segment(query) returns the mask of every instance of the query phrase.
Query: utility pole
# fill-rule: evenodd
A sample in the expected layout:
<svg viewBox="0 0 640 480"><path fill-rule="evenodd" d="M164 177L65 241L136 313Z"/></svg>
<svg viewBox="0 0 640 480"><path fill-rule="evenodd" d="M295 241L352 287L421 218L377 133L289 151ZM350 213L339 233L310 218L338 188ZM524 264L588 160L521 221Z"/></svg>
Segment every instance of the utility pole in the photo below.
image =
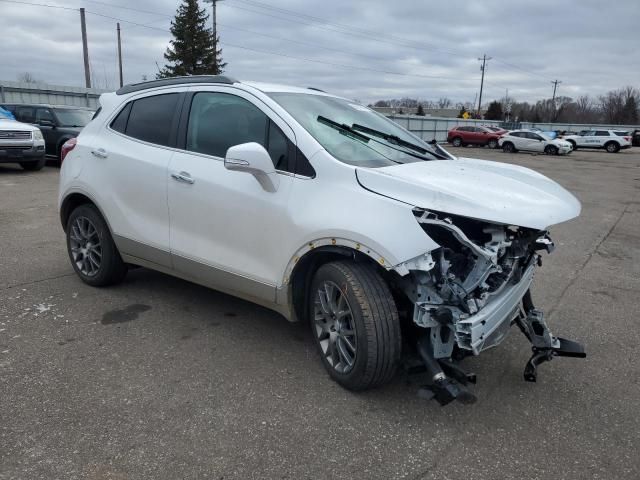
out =
<svg viewBox="0 0 640 480"><path fill-rule="evenodd" d="M557 80L550 82L554 85L553 92L552 102L555 108L555 102L556 92L558 84L562 83L561 81Z"/></svg>
<svg viewBox="0 0 640 480"><path fill-rule="evenodd" d="M89 60L86 29L85 12L85 8L80 8L81 31L82 35L83 53L84 62L85 78L85 82L86 88L91 88L91 77L90 73Z"/></svg>
<svg viewBox="0 0 640 480"><path fill-rule="evenodd" d="M484 77L485 73L486 61L490 60L493 57L487 57L485 53L482 58L478 58L478 60L482 60L481 73L482 71L481 78L481 82L479 98L478 105L478 116L481 116L481 105L483 89Z"/></svg>
<svg viewBox="0 0 640 480"><path fill-rule="evenodd" d="M556 92L558 84L563 82L556 79L557 80L550 82L554 85L553 92L552 100L553 112L553 121L555 122L557 119L558 114L555 101L556 96Z"/></svg>
<svg viewBox="0 0 640 480"><path fill-rule="evenodd" d="M118 53L119 75L119 86L122 87L123 85L123 77L122 62L121 39L121 33L120 24L118 21L117 26L117 43Z"/></svg>
<svg viewBox="0 0 640 480"><path fill-rule="evenodd" d="M216 72L218 72L217 55L216 56L217 48L217 30L216 3L222 0L203 0L207 3L212 3L212 25L213 45L214 49L215 61Z"/></svg>

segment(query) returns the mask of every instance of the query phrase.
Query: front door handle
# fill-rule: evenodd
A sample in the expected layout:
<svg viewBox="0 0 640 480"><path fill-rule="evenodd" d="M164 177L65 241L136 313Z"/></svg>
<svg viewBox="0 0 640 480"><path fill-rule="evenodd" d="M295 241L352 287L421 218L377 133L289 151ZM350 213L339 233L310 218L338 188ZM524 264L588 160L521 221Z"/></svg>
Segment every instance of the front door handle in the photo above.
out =
<svg viewBox="0 0 640 480"><path fill-rule="evenodd" d="M91 153L95 156L99 158L107 158L108 155L105 149L103 148L97 148L99 149L92 150Z"/></svg>
<svg viewBox="0 0 640 480"><path fill-rule="evenodd" d="M184 171L182 171L178 173L171 173L171 177L177 181L189 184L194 184L195 180L191 177L189 173Z"/></svg>

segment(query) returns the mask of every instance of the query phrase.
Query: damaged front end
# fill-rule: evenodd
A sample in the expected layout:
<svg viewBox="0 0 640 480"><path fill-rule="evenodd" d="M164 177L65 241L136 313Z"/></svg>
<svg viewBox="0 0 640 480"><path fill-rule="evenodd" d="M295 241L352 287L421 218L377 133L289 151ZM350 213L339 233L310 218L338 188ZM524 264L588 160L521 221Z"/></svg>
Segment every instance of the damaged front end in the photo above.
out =
<svg viewBox="0 0 640 480"><path fill-rule="evenodd" d="M407 274L402 277L399 285L413 304L413 321L420 333L417 344L418 353L431 381L422 392L434 397L443 405L455 399L470 401L476 398L464 387L469 383L475 383L475 376L464 373L451 359L475 355L502 342L513 324L517 324L532 344L533 354L525 369L525 381L536 381L536 366L556 356L585 357L583 348L574 342L552 336L544 321L542 313L533 306L529 289L537 266L541 265L540 250L553 251L554 245L547 232L517 226L496 224L454 215L415 208L414 214L427 235L438 244L439 248L400 266Z"/></svg>

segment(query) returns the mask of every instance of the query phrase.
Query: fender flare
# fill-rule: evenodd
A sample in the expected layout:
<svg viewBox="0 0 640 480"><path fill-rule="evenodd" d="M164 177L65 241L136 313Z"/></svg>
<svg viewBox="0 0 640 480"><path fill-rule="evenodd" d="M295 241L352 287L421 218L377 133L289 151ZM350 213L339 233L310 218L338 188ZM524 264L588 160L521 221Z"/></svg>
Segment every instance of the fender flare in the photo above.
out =
<svg viewBox="0 0 640 480"><path fill-rule="evenodd" d="M299 261L304 257L318 248L328 246L345 247L354 251L359 252L369 257L382 267L388 270L393 269L393 263L387 258L369 246L360 242L344 238L336 237L324 237L309 242L297 249L289 261L284 272L281 285L284 286L288 285L291 279L291 275Z"/></svg>

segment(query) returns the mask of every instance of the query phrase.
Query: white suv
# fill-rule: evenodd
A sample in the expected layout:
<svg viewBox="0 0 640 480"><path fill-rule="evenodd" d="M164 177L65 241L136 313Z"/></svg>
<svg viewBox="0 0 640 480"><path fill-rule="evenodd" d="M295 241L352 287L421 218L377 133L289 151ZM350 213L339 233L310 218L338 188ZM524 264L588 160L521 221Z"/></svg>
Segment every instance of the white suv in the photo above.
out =
<svg viewBox="0 0 640 480"><path fill-rule="evenodd" d="M512 153L520 150L525 151L544 153L551 155L562 155L571 153L573 148L571 143L560 139L552 139L542 132L526 130L515 130L508 132L500 137L498 144L506 153Z"/></svg>
<svg viewBox="0 0 640 480"><path fill-rule="evenodd" d="M632 144L632 137L629 131L605 130L590 130L577 135L571 135L563 137L564 140L572 144L574 149L581 148L593 148L604 149L610 153L616 153L620 150L630 148Z"/></svg>
<svg viewBox="0 0 640 480"><path fill-rule="evenodd" d="M45 142L40 129L32 125L0 117L0 164L7 163L18 163L24 170L33 171L41 170L45 165Z"/></svg>
<svg viewBox="0 0 640 480"><path fill-rule="evenodd" d="M429 387L439 402L470 398L464 386L470 379L451 360L476 354L500 343L515 322L534 345L534 355L525 370L526 379L535 380L535 365L556 355L583 356L580 345L551 336L540 311L534 308L529 291L542 249L552 250L546 228L579 215L581 205L570 193L543 175L518 166L471 159L457 159L438 146L429 145L386 118L357 103L312 89L240 82L225 76L158 80L129 86L100 97L101 109L68 149L60 174L59 208L72 266L83 281L98 287L123 280L129 264L144 266L215 288L269 307L290 320L308 320L323 362L332 378L349 389L365 389L390 381L402 359L419 360L431 379Z"/></svg>

